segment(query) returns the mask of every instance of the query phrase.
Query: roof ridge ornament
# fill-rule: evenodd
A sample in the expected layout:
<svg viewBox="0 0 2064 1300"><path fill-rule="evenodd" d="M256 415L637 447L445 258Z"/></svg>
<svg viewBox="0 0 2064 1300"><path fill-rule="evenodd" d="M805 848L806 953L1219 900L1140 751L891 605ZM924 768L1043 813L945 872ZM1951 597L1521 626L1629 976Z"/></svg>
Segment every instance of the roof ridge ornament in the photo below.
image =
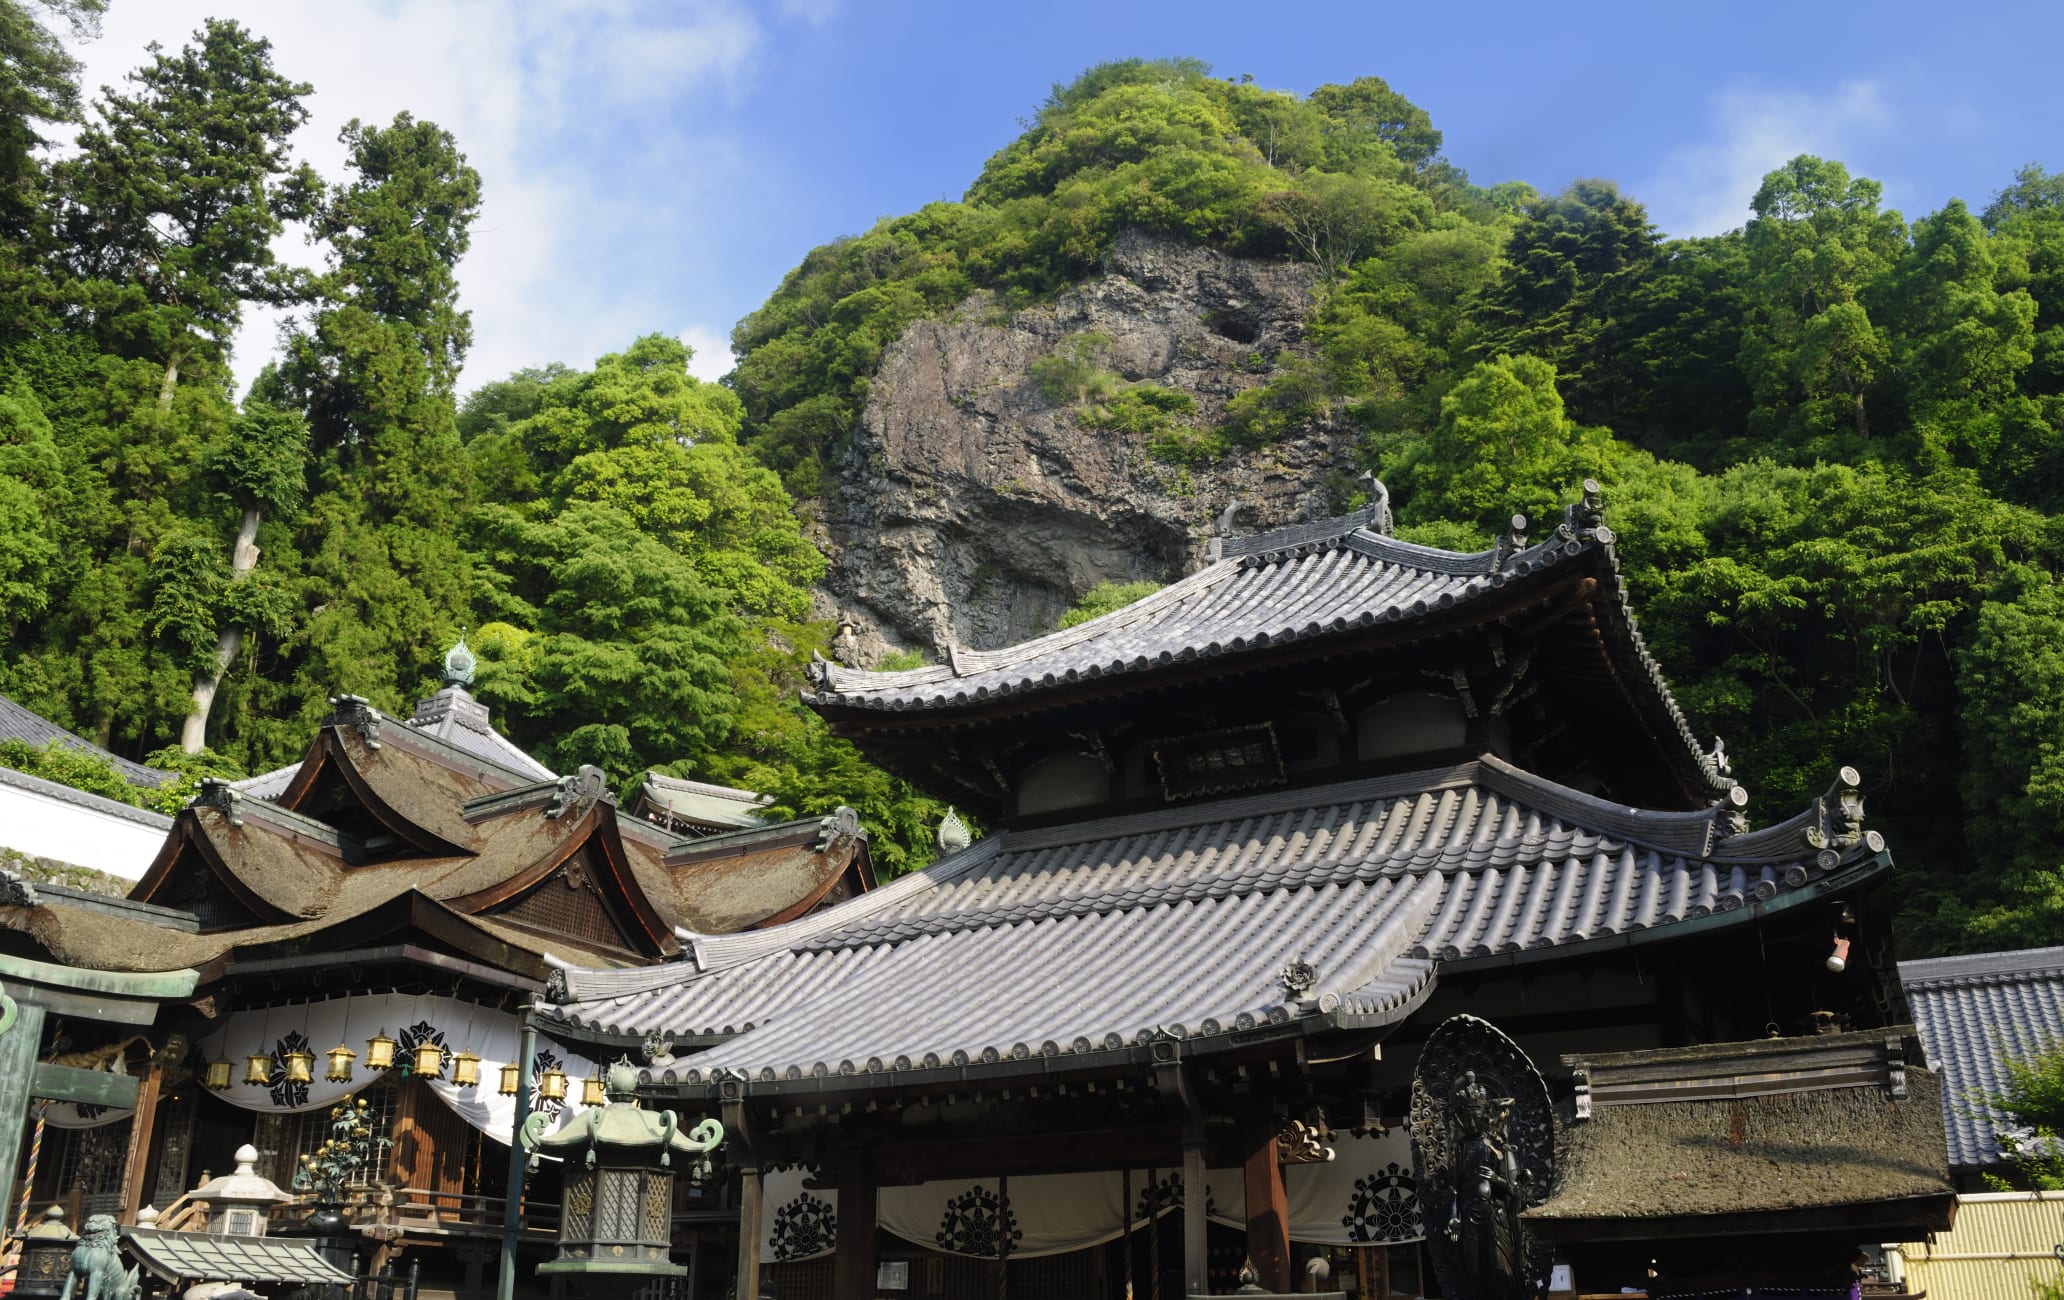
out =
<svg viewBox="0 0 2064 1300"><path fill-rule="evenodd" d="M206 777L201 780L197 793L189 800L188 808L214 808L221 812L230 828L243 826L240 804L244 796L229 780L213 777Z"/></svg>
<svg viewBox="0 0 2064 1300"><path fill-rule="evenodd" d="M1825 870L1839 863L1843 851L1862 844L1875 853L1883 850L1883 838L1878 832L1864 830L1864 802L1860 775L1855 767L1844 765L1826 794L1815 799L1810 821L1800 834L1807 846L1819 850L1819 865Z"/></svg>
<svg viewBox="0 0 2064 1300"><path fill-rule="evenodd" d="M1235 498L1216 516L1212 528L1212 534L1207 551L1207 558L1210 563L1216 563L1224 558L1225 542L1232 537L1237 514L1245 504Z"/></svg>
<svg viewBox="0 0 2064 1300"><path fill-rule="evenodd" d="M1490 571L1497 573L1506 569L1512 557L1526 548L1526 533L1529 522L1527 516L1522 513L1514 513L1510 518L1508 529L1500 534L1494 542Z"/></svg>
<svg viewBox="0 0 2064 1300"><path fill-rule="evenodd" d="M465 630L462 626L457 642L444 654L442 679L445 686L465 688L473 684L478 664L478 657L465 641Z"/></svg>
<svg viewBox="0 0 2064 1300"><path fill-rule="evenodd" d="M1608 544L1614 540L1612 532L1603 525L1603 512L1602 489L1597 479L1587 478L1582 481L1580 499L1565 506L1564 521L1557 531L1566 539L1572 540L1587 533Z"/></svg>
<svg viewBox="0 0 2064 1300"><path fill-rule="evenodd" d="M602 769L590 764L583 764L576 773L558 778L558 788L544 814L547 819L558 820L576 812L584 813L596 803L606 799L614 802L608 787L607 776Z"/></svg>
<svg viewBox="0 0 2064 1300"><path fill-rule="evenodd" d="M381 747L380 736L381 716L366 697L350 694L340 694L329 697L332 712L325 718L324 726L349 726L357 729L368 749L377 750Z"/></svg>
<svg viewBox="0 0 2064 1300"><path fill-rule="evenodd" d="M1360 479L1366 485L1370 495L1370 500L1366 508L1372 516L1366 527L1379 535L1392 536L1394 531L1394 521L1390 503L1390 493L1385 484L1372 472L1365 471Z"/></svg>
<svg viewBox="0 0 2064 1300"><path fill-rule="evenodd" d="M964 821L957 814L950 804L936 831L936 841L943 854L952 854L968 847L972 840L970 832Z"/></svg>

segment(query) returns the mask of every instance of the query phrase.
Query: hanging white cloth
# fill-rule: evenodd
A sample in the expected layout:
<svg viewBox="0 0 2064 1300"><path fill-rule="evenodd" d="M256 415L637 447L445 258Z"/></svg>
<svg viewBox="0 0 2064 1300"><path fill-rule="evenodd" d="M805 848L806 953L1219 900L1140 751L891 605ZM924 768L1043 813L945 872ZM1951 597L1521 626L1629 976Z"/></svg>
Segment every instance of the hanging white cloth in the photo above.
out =
<svg viewBox="0 0 2064 1300"><path fill-rule="evenodd" d="M1117 1238L1127 1220L1135 1231L1161 1215L1180 1211L1184 1191L1179 1170L1133 1170L1129 1177L1132 1205L1122 1204L1128 1177L1119 1171L964 1180L944 1180L878 1190L878 1225L896 1236L933 1250L993 1259L1007 1237L1010 1257L1026 1258L1078 1250ZM1286 1166L1284 1174L1292 1240L1310 1244L1355 1245L1422 1240L1408 1135L1399 1127L1378 1138L1337 1137L1334 1162ZM814 1258L831 1253L836 1239L837 1191L803 1186L816 1171L792 1165L764 1174L761 1259L770 1263ZM1236 1168L1207 1171L1207 1216L1223 1225L1245 1227L1244 1172Z"/></svg>
<svg viewBox="0 0 2064 1300"><path fill-rule="evenodd" d="M133 1108L50 1101L44 1114L47 1124L52 1127L71 1129L89 1129L119 1122L133 1115Z"/></svg>
<svg viewBox="0 0 2064 1300"><path fill-rule="evenodd" d="M516 1056L521 1042L516 1014L441 996L369 993L233 1013L199 1044L202 1060L229 1060L234 1082L215 1096L246 1110L277 1113L320 1111L376 1082L382 1074L363 1065L366 1042L378 1033L397 1040L394 1069L413 1068L413 1049L422 1042L444 1047L442 1071L427 1080L436 1096L480 1132L506 1146L513 1128L515 1097L499 1092L501 1069ZM581 1082L599 1071L595 1062L539 1038L533 1078L549 1068L563 1069L570 1081L566 1102L539 1101L537 1109L557 1113L556 1129L581 1109ZM359 1053L347 1081L326 1079L326 1053L339 1043ZM479 1083L462 1088L453 1081L453 1055L466 1050L479 1056ZM284 1056L297 1048L315 1057L310 1083L288 1082ZM245 1083L246 1059L253 1054L270 1057L269 1083Z"/></svg>

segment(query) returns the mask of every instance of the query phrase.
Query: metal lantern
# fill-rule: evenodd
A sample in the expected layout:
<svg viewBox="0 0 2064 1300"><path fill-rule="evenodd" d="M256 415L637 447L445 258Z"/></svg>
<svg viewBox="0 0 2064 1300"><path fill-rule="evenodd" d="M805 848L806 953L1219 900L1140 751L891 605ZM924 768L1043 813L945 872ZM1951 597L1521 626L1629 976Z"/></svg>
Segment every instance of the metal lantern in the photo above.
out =
<svg viewBox="0 0 2064 1300"><path fill-rule="evenodd" d="M555 1065L541 1073L537 1082L537 1093L540 1099L554 1101L564 1101L567 1094L568 1079L564 1071Z"/></svg>
<svg viewBox="0 0 2064 1300"><path fill-rule="evenodd" d="M384 1071L394 1066L395 1040L387 1036L384 1030L367 1040L368 1048L365 1059L365 1064L369 1070Z"/></svg>
<svg viewBox="0 0 2064 1300"><path fill-rule="evenodd" d="M519 1063L512 1062L501 1066L499 1092L503 1096L514 1096L520 1087L522 1067Z"/></svg>
<svg viewBox="0 0 2064 1300"><path fill-rule="evenodd" d="M245 1084L255 1086L269 1086L272 1082L273 1060L269 1054L261 1052L254 1052L245 1057Z"/></svg>
<svg viewBox="0 0 2064 1300"><path fill-rule="evenodd" d="M633 1104L639 1071L626 1059L608 1067L604 1106L579 1124L546 1136L536 1114L526 1124L522 1140L526 1148L561 1158L565 1177L558 1256L538 1267L539 1274L627 1274L647 1277L680 1276L687 1271L668 1258L675 1173L703 1163L723 1138L722 1124L706 1119L685 1134L675 1114L642 1109Z"/></svg>
<svg viewBox="0 0 2064 1300"><path fill-rule="evenodd" d="M315 1058L313 1054L303 1049L298 1048L282 1054L286 1081L293 1083L308 1083L312 1081L312 1072Z"/></svg>
<svg viewBox="0 0 2064 1300"><path fill-rule="evenodd" d="M413 1069L416 1074L426 1077L441 1077L443 1067L444 1047L434 1042L426 1042L418 1044L413 1050Z"/></svg>
<svg viewBox="0 0 2064 1300"><path fill-rule="evenodd" d="M14 1294L18 1296L58 1297L66 1289L73 1250L78 1241L66 1225L63 1206L52 1204L36 1224L24 1235Z"/></svg>
<svg viewBox="0 0 2064 1300"><path fill-rule="evenodd" d="M220 1091L227 1090L231 1085L233 1066L231 1060L210 1060L205 1064L204 1078L205 1086L211 1090Z"/></svg>
<svg viewBox="0 0 2064 1300"><path fill-rule="evenodd" d="M358 1054L346 1045L341 1043L326 1054L327 1064L325 1079L330 1082L349 1083L353 1076L353 1064Z"/></svg>
<svg viewBox="0 0 2064 1300"><path fill-rule="evenodd" d="M479 1067L481 1058L467 1050L463 1050L453 1056L453 1084L458 1087L476 1087L480 1081Z"/></svg>
<svg viewBox="0 0 2064 1300"><path fill-rule="evenodd" d="M581 1100L584 1106L597 1106L604 1105L608 1099L603 1078L599 1074L585 1078Z"/></svg>

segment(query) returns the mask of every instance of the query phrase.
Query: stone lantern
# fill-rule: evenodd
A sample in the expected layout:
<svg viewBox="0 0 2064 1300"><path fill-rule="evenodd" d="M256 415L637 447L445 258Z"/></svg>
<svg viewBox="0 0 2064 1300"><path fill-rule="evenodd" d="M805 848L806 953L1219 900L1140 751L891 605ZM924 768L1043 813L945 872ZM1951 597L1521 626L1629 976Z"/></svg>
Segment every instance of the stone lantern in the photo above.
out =
<svg viewBox="0 0 2064 1300"><path fill-rule="evenodd" d="M19 1296L58 1297L65 1289L72 1252L78 1240L66 1225L62 1206L52 1204L24 1237L14 1294Z"/></svg>
<svg viewBox="0 0 2064 1300"><path fill-rule="evenodd" d="M217 1234L251 1236L265 1236L272 1207L291 1203L296 1197L254 1171L259 1152L251 1145L246 1143L235 1152L235 1173L212 1179L191 1192L192 1199L206 1202L209 1206L207 1232Z"/></svg>
<svg viewBox="0 0 2064 1300"><path fill-rule="evenodd" d="M608 1068L605 1086L608 1104L583 1112L564 1129L547 1137L543 1132L551 1117L535 1113L527 1120L522 1138L527 1149L564 1160L564 1194L558 1257L538 1267L539 1274L678 1276L687 1271L669 1258L676 1155L701 1167L724 1136L721 1123L706 1119L684 1134L675 1112L643 1110L634 1103L638 1071L626 1058Z"/></svg>

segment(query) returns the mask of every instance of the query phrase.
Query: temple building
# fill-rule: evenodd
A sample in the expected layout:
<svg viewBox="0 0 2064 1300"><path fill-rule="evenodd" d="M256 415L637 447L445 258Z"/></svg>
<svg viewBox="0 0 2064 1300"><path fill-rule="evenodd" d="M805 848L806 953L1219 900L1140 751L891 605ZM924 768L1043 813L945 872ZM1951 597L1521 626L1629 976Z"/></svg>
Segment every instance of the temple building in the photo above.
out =
<svg viewBox="0 0 2064 1300"><path fill-rule="evenodd" d="M1937 1084L1914 1042L1890 942L1890 851L1864 823L1863 775L1841 768L1824 796L1755 830L1721 748L1697 742L1637 629L1593 484L1558 522L1467 555L1398 540L1383 507L1252 537L1219 539L1206 567L1130 606L1013 648L951 651L939 665L883 674L818 663L806 701L865 754L992 828L923 871L790 919L728 934L690 927L658 962L591 961L551 973L538 1015L555 1041L592 1059L643 1051L642 1100L722 1122L737 1214L698 1230L692 1296L1153 1297L1260 1290L1427 1296L1849 1294L1860 1244L1911 1239L1948 1226L1953 1203Z"/></svg>
<svg viewBox="0 0 2064 1300"><path fill-rule="evenodd" d="M508 1197L508 1151L515 1127L521 1008L565 965L617 970L677 958L681 931L728 932L790 920L873 887L867 840L852 811L694 836L620 812L601 770L556 775L500 735L469 690L471 658L461 645L447 659L446 685L405 719L341 696L298 764L244 782L205 782L126 899L50 887L0 891L0 979L64 969L79 992L38 1023L30 1059L108 1084L54 1091L39 1082L0 1096L0 1119L24 1138L10 1223L55 1202L75 1226L102 1212L132 1225L149 1209L159 1232L204 1229L208 1211L199 1184L230 1172L241 1146L255 1147L254 1174L286 1186L328 1136L333 1105L363 1102L386 1146L358 1175L348 1218L362 1238L361 1272L418 1264L427 1294L488 1295ZM546 1044L523 1067L549 1084L539 1105L558 1126L601 1104L604 1058ZM531 1179L523 1271L547 1257L559 1192L554 1164ZM81 1000L105 986L138 1004L125 1027L103 1022ZM680 1214L696 1214L704 1189L682 1185Z"/></svg>

